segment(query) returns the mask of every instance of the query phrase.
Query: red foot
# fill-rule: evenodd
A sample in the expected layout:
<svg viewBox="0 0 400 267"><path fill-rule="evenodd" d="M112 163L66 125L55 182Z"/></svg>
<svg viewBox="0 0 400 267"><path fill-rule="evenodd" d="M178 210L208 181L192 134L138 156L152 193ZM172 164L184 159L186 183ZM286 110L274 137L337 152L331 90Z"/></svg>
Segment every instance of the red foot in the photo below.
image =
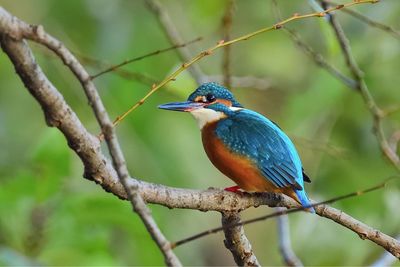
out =
<svg viewBox="0 0 400 267"><path fill-rule="evenodd" d="M228 187L224 189L226 191L236 193L242 195L243 192L241 190L239 186L230 186L232 187Z"/></svg>

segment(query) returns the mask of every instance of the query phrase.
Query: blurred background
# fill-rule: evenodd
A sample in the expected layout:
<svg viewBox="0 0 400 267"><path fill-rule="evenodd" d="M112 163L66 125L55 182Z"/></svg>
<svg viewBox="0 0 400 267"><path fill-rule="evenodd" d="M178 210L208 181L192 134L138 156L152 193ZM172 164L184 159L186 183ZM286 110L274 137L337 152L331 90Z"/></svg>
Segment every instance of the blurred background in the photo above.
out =
<svg viewBox="0 0 400 267"><path fill-rule="evenodd" d="M83 168L79 159L69 148L59 130L46 127L41 109L22 84L7 56L0 52L0 265L163 265L162 256L128 203L121 201L92 182L82 178ZM374 185L395 174L397 170L383 157L372 131L372 117L359 94L316 65L293 41L284 30L265 33L230 47L230 72L236 79L232 84L232 91L243 105L265 115L280 125L294 141L302 158L304 168L314 182L306 185L309 196L316 200L324 200ZM105 0L60 1L42 0L0 0L1 6L28 23L42 24L49 33L59 39L76 54L92 75L112 64L172 46L157 17L143 1ZM187 70L126 118L117 129L131 174L143 180L170 186L201 189L232 186L232 182L214 168L203 151L199 130L191 115L157 110L157 104L184 100L198 85ZM214 45L225 36L228 29L232 38L269 26L277 21L272 0L234 1L204 1L169 0L160 2L184 41L203 39L186 47L192 56ZM305 265L369 265L382 255L383 249L368 241L363 241L354 233L326 219L302 213L289 215L293 248ZM400 104L400 38L379 29L371 27L347 14L338 12L337 16L351 42L353 52L373 96L382 108L392 108ZM99 76L95 82L111 117L115 118L146 94L152 83L160 81L182 64L178 52L173 50L123 66L124 74L112 72ZM382 190L339 202L332 205L391 236L400 235L400 182L392 182ZM41 67L92 133L97 134L99 129L79 83L55 56L36 44L30 44ZM170 210L160 206L150 205L156 220L168 238L175 241L220 224L220 214L213 212L204 213L190 210ZM344 73L349 75L339 47L328 22L321 17L289 23L288 28L296 31L304 41ZM223 235L218 233L177 248L176 252L185 265L234 265L230 252L223 247ZM276 219L245 226L245 230L262 265L283 265L278 249ZM400 1L386 0L374 5L359 5L351 8L373 19L400 29ZM220 49L197 64L208 81L219 79L224 72L224 52ZM277 0L282 17L286 18L296 12L303 13L313 12L307 0L293 1ZM387 137L400 128L400 111L385 118L384 128ZM267 206L243 211L242 218L250 218L272 212ZM230 26L222 22L232 7Z"/></svg>

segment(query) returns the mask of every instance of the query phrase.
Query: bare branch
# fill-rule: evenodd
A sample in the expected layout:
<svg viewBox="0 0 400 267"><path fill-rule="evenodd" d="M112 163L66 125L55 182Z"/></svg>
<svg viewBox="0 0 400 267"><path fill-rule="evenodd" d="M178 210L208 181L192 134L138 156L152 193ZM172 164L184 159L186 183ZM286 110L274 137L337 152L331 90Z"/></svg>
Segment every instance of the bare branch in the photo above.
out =
<svg viewBox="0 0 400 267"><path fill-rule="evenodd" d="M265 90L269 89L273 86L273 82L269 79L265 78L250 76L231 76L231 88L248 88L260 90ZM129 80L133 80L147 85L151 85L157 83L156 79L145 74L123 69L117 68L112 71L111 73L119 76L125 79ZM79 55L79 59L86 64L93 67L98 68L110 68L113 67L109 64L100 60L83 55ZM215 82L222 83L224 78L222 75L204 75L204 81L211 81Z"/></svg>
<svg viewBox="0 0 400 267"><path fill-rule="evenodd" d="M342 51L346 64L351 72L354 79L357 83L357 87L365 103L373 118L373 130L376 137L379 143L380 148L383 153L390 161L400 172L400 159L398 155L391 148L385 136L382 123L383 111L379 108L370 92L368 87L364 80L362 72L353 56L348 38L346 36L340 24L337 20L334 14L329 14L329 22L333 29L335 33L337 39ZM323 8L328 8L328 3L324 0L320 0Z"/></svg>
<svg viewBox="0 0 400 267"><path fill-rule="evenodd" d="M131 203L134 210L142 220L154 241L155 241L163 254L166 264L170 266L181 266L180 262L171 249L168 242L153 219L149 210L138 191L138 182L134 179L130 179L130 184L128 184L129 175L122 152L116 137L112 123L103 105L95 87L89 75L76 59L62 43L53 37L47 34L41 26L31 26L19 20L0 7L0 24L1 44L3 49L13 62L17 72L25 85L41 104L46 116L47 122L50 126L64 125L64 121L57 118L49 104L58 99L57 103L61 111L63 110L71 115L73 120L80 122L76 116L63 100L61 96L47 78L37 64L29 48L24 41L19 39L15 40L15 36L28 38L46 46L57 54L70 69L81 83L89 100L89 102L93 110L105 136L118 176ZM83 141L81 139L68 144L72 147ZM79 123L79 127L86 133L86 129ZM74 131L74 129L68 128L68 130ZM15 31L15 35L11 34Z"/></svg>
<svg viewBox="0 0 400 267"><path fill-rule="evenodd" d="M109 67L93 75L90 76L92 80L106 73L114 71L121 67L134 62L137 61L153 56L169 51L179 48L182 48L186 46L196 42L202 40L202 37L199 37L195 39L185 43L182 43L174 45L173 46L168 48L162 49L152 52L146 54L141 56L135 57L131 59L126 60L118 64Z"/></svg>
<svg viewBox="0 0 400 267"><path fill-rule="evenodd" d="M222 223L225 236L224 244L227 249L231 251L235 261L238 266L260 266L256 257L253 252L252 247L249 241L245 235L243 227L240 223L241 222L239 213L233 212L235 213L222 213ZM236 227L230 227L235 223Z"/></svg>
<svg viewBox="0 0 400 267"><path fill-rule="evenodd" d="M160 25L164 30L169 40L172 44L176 44L183 43L183 40L170 17L168 13L158 0L145 0L148 7L157 17L158 21ZM204 82L204 75L202 71L198 65L193 65L192 68L188 69L189 72L199 85ZM192 57L191 53L187 47L181 47L177 49L180 58L182 62L188 62Z"/></svg>
<svg viewBox="0 0 400 267"><path fill-rule="evenodd" d="M356 82L352 79L346 76L342 73L334 66L328 62L326 60L323 55L315 51L311 46L304 42L299 34L295 30L285 27L283 29L290 37L295 44L307 55L320 67L327 71L327 72L350 88L356 89ZM272 0L272 5L276 14L277 19L282 21L281 13L276 0Z"/></svg>
<svg viewBox="0 0 400 267"><path fill-rule="evenodd" d="M346 13L372 27L374 27L384 31L390 34L396 38L400 39L400 31L396 29L395 29L391 26L382 23L374 20L356 11L348 9L343 9L342 12ZM336 3L332 1L328 0L326 2L333 5L336 5Z"/></svg>
<svg viewBox="0 0 400 267"><path fill-rule="evenodd" d="M285 215L278 216L277 219L278 232L279 242L279 249L283 258L283 259L287 266L303 266L302 262L300 260L296 255L293 250L291 245L290 230L288 215L284 214ZM277 208L276 207L277 211L281 211L285 209L281 208Z"/></svg>

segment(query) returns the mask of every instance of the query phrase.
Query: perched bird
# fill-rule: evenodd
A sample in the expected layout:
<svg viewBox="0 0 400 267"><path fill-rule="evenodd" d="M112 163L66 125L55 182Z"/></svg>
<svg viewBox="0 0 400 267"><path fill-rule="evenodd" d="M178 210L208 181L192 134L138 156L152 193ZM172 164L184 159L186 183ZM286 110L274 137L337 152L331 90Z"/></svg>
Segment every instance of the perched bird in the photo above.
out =
<svg viewBox="0 0 400 267"><path fill-rule="evenodd" d="M169 110L189 112L195 117L202 134L202 140L205 151L214 166L231 179L238 185L225 189L234 192L240 189L249 192L275 192L287 195L295 200L310 211L314 211L304 189L303 181L310 182L309 178L303 171L301 160L291 140L275 123L258 113L245 108L237 101L229 90L216 83L204 83L191 94L186 102L179 102L160 105L159 108Z"/></svg>

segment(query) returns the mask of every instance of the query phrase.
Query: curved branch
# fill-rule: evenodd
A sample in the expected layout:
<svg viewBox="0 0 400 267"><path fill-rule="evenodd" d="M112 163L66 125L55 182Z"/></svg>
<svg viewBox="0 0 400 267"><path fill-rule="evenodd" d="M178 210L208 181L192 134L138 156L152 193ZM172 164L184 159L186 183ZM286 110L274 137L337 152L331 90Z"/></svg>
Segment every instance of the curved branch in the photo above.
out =
<svg viewBox="0 0 400 267"><path fill-rule="evenodd" d="M130 179L130 184L128 185L129 174L111 121L105 108L89 75L83 67L64 45L59 41L53 37L47 34L41 26L32 26L19 20L0 7L0 23L1 45L4 50L14 64L15 68L25 85L34 97L40 102L45 113L46 119L49 126L60 126L64 124L62 113L56 114L54 109L70 114L72 120L78 122L78 127L82 129L82 134L89 134L71 109L65 102L60 94L46 77L39 66L36 62L31 51L24 40L20 37L28 37L46 46L57 54L70 69L81 83L91 106L100 125L104 134L118 177L132 205L133 209L139 216L153 239L163 254L166 264L170 266L181 266L180 262L170 247L169 242L158 227L149 210L138 191L138 182L134 179ZM82 143L82 139L78 138L77 140L68 140L71 148L81 145L88 145ZM92 136L92 142L97 142L97 150L99 150L99 142ZM67 127L72 135L75 131L74 127ZM84 153L80 157L88 156L88 154ZM88 150L89 155L95 152ZM50 94L51 90L55 94ZM56 102L54 106L52 102ZM78 150L78 154L82 151ZM87 170L85 167L85 174Z"/></svg>

